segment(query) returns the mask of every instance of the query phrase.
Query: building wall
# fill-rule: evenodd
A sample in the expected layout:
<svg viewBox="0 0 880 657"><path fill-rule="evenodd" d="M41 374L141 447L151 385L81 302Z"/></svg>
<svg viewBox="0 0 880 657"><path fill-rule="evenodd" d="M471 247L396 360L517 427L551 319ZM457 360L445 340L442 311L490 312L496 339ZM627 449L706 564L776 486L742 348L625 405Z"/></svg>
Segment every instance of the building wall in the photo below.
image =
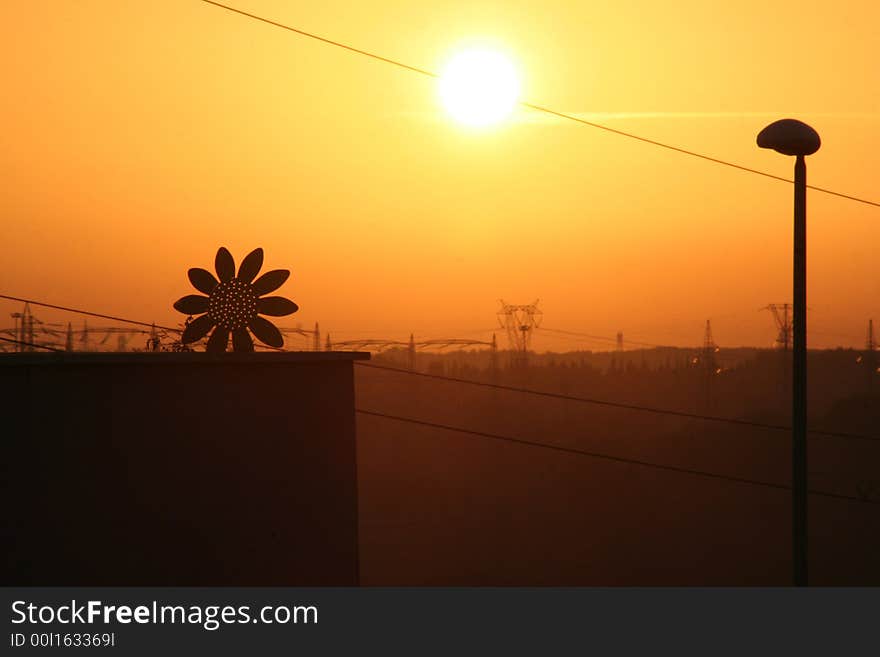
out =
<svg viewBox="0 0 880 657"><path fill-rule="evenodd" d="M6 565L5 584L135 585L352 585L358 582L357 487L352 360L366 355L324 353L280 354L228 354L220 358L199 354L22 354L0 358L0 406L7 421L3 442L7 456L3 467Z"/></svg>

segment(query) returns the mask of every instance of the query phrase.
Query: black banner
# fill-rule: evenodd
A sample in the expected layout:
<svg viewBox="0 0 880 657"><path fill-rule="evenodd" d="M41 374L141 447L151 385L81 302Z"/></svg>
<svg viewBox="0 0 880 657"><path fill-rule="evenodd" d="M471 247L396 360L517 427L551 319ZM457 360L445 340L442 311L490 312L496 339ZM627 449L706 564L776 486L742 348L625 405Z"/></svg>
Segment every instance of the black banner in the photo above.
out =
<svg viewBox="0 0 880 657"><path fill-rule="evenodd" d="M794 650L842 654L876 647L876 611L880 606L880 589L720 589L478 588L474 589L362 588L115 588L3 588L6 632L4 654L28 654L74 650L79 654L145 655L206 654L346 654L366 648L386 654L414 655L437 650L454 654L539 654L584 653L650 654L659 650L702 655L734 650L741 654L788 654Z"/></svg>

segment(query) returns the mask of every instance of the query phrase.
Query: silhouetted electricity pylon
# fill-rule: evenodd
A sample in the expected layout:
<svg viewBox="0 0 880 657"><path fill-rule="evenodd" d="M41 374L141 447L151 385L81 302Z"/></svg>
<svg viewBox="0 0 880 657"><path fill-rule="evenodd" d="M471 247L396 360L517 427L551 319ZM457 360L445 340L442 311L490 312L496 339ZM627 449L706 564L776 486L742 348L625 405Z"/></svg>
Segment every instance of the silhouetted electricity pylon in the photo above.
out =
<svg viewBox="0 0 880 657"><path fill-rule="evenodd" d="M873 320L869 318L867 329L865 347L865 353L859 356L855 362L865 367L866 373L866 391L869 396L873 394L875 379L880 372L877 359L877 344L874 333L873 324Z"/></svg>
<svg viewBox="0 0 880 657"><path fill-rule="evenodd" d="M793 341L793 331L794 325L792 315L792 305L788 303L781 304L770 304L760 310L769 310L773 316L777 331L777 336L774 342L775 348L783 353L779 363L779 385L784 396L791 393L791 373L790 369L791 363L791 349Z"/></svg>
<svg viewBox="0 0 880 657"><path fill-rule="evenodd" d="M704 368L714 373L719 373L718 368L716 355L720 350L716 343L714 342L710 320L707 319L704 332L703 345L701 351L701 362Z"/></svg>
<svg viewBox="0 0 880 657"><path fill-rule="evenodd" d="M618 331L616 335L616 346L615 351L612 355L611 360L611 371L614 372L622 371L624 368L624 358L623 354L624 350L624 335L622 331Z"/></svg>
<svg viewBox="0 0 880 657"><path fill-rule="evenodd" d="M537 306L538 300L528 305L512 305L500 300L501 308L497 314L500 325L507 331L511 354L511 366L515 368L523 368L527 366L529 346L534 329L540 326L543 314Z"/></svg>
<svg viewBox="0 0 880 657"><path fill-rule="evenodd" d="M793 325L791 315L791 304L786 303L782 304L770 304L761 310L768 310L772 313L778 332L775 342L777 348L781 348L785 351L789 351L792 341L792 337Z"/></svg>
<svg viewBox="0 0 880 657"><path fill-rule="evenodd" d="M721 350L714 341L710 320L707 319L704 330L703 345L700 352L699 358L699 364L703 371L705 404L707 409L713 407L713 396L712 392L714 378L721 373L721 369L718 364L717 353Z"/></svg>
<svg viewBox="0 0 880 657"><path fill-rule="evenodd" d="M25 303L22 313L12 313L11 316L14 320L15 324L14 334L17 341L18 341L17 350L21 352L28 351L34 351L35 335L35 320L32 312L29 303Z"/></svg>
<svg viewBox="0 0 880 657"><path fill-rule="evenodd" d="M147 351L161 351L161 339L155 323L152 324L147 342ZM84 344L84 350L87 350L88 342L88 328L86 323L84 321L84 327L82 335L82 340Z"/></svg>

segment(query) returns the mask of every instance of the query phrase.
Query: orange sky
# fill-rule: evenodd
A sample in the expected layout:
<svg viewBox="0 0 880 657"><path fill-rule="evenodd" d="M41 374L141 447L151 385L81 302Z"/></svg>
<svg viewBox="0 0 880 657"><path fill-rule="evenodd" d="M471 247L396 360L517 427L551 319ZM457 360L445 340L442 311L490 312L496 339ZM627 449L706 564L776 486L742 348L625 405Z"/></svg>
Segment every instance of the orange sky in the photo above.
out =
<svg viewBox="0 0 880 657"><path fill-rule="evenodd" d="M280 292L299 303L301 311L281 324L320 324L340 339L360 335L475 336L494 325L498 298L521 304L540 298L547 327L680 345L697 344L707 317L720 345L768 345L774 337L771 318L758 307L791 299L791 189L784 184L717 166L591 129L519 110L506 124L486 130L463 129L444 115L432 80L263 25L193 0L33 2L0 6L3 101L0 105L3 227L1 292L160 323L182 321L170 303L192 291L184 273L189 266L209 267L218 246L226 245L238 259L257 245L266 248L266 266L291 268L293 276ZM880 5L875 2L654 2L450 1L436 2L228 0L243 9L435 71L463 44L489 44L515 60L526 100L788 177L793 160L755 147L756 132L772 120L792 115L817 128L824 147L808 160L809 183L880 201L876 172L880 169ZM862 345L867 318L880 319L880 282L876 256L880 209L810 192L808 197L810 346ZM536 349L579 347L537 335ZM20 305L2 302L3 317Z"/></svg>

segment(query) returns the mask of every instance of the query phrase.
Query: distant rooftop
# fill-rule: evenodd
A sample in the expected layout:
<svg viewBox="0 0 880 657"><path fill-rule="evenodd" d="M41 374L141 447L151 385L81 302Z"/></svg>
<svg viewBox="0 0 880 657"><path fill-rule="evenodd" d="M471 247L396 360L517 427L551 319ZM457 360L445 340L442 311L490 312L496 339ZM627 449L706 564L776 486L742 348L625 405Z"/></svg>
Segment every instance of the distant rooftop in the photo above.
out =
<svg viewBox="0 0 880 657"><path fill-rule="evenodd" d="M212 355L202 352L34 352L0 353L0 366L14 366L26 364L40 365L61 364L90 364L111 365L134 364L273 364L345 362L370 359L370 352L320 351L301 351L295 352L253 353L230 352Z"/></svg>

